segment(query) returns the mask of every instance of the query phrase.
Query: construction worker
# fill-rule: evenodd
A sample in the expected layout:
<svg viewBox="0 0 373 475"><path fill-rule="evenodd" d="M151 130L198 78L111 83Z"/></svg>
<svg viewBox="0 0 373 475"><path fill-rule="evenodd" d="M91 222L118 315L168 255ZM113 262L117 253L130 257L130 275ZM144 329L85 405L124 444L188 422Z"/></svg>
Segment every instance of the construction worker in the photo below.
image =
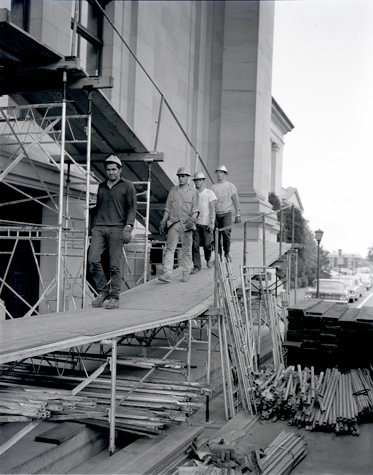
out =
<svg viewBox="0 0 373 475"><path fill-rule="evenodd" d="M217 177L217 182L210 187L217 197L216 212L216 217L215 224L216 228L223 228L232 225L232 213L233 205L236 213L234 224L241 224L240 207L236 186L225 179L228 174L226 166L222 165L215 170ZM230 249L230 245L231 227L219 233L222 235L224 253L227 260L231 262ZM219 255L222 256L222 250L221 239L219 239L218 248ZM215 242L215 251L217 246Z"/></svg>
<svg viewBox="0 0 373 475"><path fill-rule="evenodd" d="M178 177L179 185L172 187L167 198L166 205L163 218L160 225L160 234L165 234L167 231L167 242L163 268L163 274L158 277L159 281L167 283L171 282L171 273L173 269L174 257L175 250L180 239L182 246L182 282L188 282L193 265L192 258L192 246L193 230L196 228L195 223L199 213L199 192L189 184L190 172L187 167L180 167L176 173Z"/></svg>
<svg viewBox="0 0 373 475"><path fill-rule="evenodd" d="M195 172L193 179L195 186L199 193L199 203L200 213L196 222L196 228L193 232L192 257L194 267L190 274L198 273L201 269L201 264L200 247L202 244L204 251L204 255L208 268L212 267L211 257L214 227L215 225L215 207L217 199L215 193L211 190L206 188L206 178L203 172Z"/></svg>
<svg viewBox="0 0 373 475"><path fill-rule="evenodd" d="M92 301L92 307L103 307L106 301L106 309L116 309L119 305L119 295L121 290L122 280L120 265L120 261L123 256L123 244L128 244L131 240L131 233L134 227L136 212L136 192L133 184L121 176L122 164L118 157L111 155L104 162L106 173L109 179L101 183L98 188L96 211L96 216L92 233L92 238L88 258L89 268L98 293L97 298ZM101 263L101 257L106 248L108 250L110 262L110 288Z"/></svg>

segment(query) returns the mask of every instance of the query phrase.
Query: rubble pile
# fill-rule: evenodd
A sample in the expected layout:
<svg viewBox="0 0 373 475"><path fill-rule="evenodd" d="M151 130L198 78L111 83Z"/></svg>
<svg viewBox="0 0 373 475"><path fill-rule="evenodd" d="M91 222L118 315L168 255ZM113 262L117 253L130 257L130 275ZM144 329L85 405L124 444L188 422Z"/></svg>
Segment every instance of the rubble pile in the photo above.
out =
<svg viewBox="0 0 373 475"><path fill-rule="evenodd" d="M253 445L249 444L245 447L237 448L236 443L228 443L223 439L216 443L209 443L205 451L196 451L196 457L178 470L178 475L238 475L248 473L255 475L288 475L292 470L307 454L307 443L305 437L294 432L290 432L282 431L265 449L259 450Z"/></svg>

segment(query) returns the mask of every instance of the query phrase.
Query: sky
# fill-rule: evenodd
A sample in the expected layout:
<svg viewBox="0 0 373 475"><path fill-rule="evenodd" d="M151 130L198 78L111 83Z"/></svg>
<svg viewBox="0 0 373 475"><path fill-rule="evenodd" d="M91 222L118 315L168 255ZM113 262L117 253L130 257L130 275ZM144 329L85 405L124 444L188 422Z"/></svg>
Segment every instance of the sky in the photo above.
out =
<svg viewBox="0 0 373 475"><path fill-rule="evenodd" d="M297 187L304 209L304 216L313 232L318 229L325 231L320 245L330 253L342 248L342 253L359 254L366 258L369 247L373 246L373 6L373 0L275 0L274 52L272 86L272 94L294 126L293 130L284 136L283 187Z"/></svg>

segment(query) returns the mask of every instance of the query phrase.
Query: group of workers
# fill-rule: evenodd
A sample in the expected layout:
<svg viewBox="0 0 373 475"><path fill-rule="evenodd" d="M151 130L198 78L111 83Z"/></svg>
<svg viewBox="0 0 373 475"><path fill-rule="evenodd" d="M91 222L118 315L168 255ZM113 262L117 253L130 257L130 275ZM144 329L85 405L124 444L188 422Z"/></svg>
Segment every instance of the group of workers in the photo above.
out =
<svg viewBox="0 0 373 475"><path fill-rule="evenodd" d="M188 282L191 274L195 274L201 270L201 263L200 246L203 247L205 260L208 268L212 267L211 255L215 228L225 228L222 232L223 245L219 239L218 248L219 256L224 251L225 258L231 261L230 250L230 241L232 218L232 205L236 211L235 223L239 225L241 221L238 196L236 187L225 179L228 174L227 168L223 165L216 169L217 183L213 184L210 189L206 188L206 178L203 172L195 172L193 179L195 188L189 183L190 173L188 167L182 167L176 172L179 184L171 188L167 200L164 214L160 227L160 233L164 234L167 230L167 242L162 274L157 280L167 283L171 282L171 273L173 269L175 250L180 239L182 246L181 252L182 282Z"/></svg>
<svg viewBox="0 0 373 475"><path fill-rule="evenodd" d="M231 261L230 250L230 241L233 207L235 211L235 225L241 222L238 196L236 187L225 179L228 174L227 168L223 165L215 170L217 181L210 189L206 188L206 178L203 172L196 172L193 177L195 188L189 182L191 174L187 167L178 168L177 175L179 184L172 187L168 195L163 218L159 230L161 234L168 234L162 274L158 278L160 282L169 283L174 264L174 256L177 245L181 240L182 247L181 251L182 281L188 283L190 275L201 271L200 246L203 246L205 260L208 268L212 267L211 255L215 228L226 228L221 232L223 242L217 244L219 255L224 251L225 258ZM97 197L96 212L88 258L89 269L99 295L91 302L94 308L105 306L106 309L118 309L122 280L120 262L123 255L122 246L130 242L136 215L136 193L133 183L121 177L122 163L118 157L111 155L104 163L108 179L99 184ZM110 262L110 286L102 266L101 256L107 248Z"/></svg>

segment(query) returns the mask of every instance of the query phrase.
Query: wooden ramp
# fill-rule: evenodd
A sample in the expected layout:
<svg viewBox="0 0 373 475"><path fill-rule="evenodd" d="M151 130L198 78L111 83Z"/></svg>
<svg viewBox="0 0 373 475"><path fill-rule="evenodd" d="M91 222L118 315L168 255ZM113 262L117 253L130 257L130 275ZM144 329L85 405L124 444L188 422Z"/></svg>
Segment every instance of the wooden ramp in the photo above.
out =
<svg viewBox="0 0 373 475"><path fill-rule="evenodd" d="M205 312L213 303L214 281L214 270L204 267L202 271L192 276L188 283L181 282L181 269L174 270L171 284L161 283L156 279L121 294L119 309L115 310L88 307L84 309L36 316L0 322L0 364L77 346L96 342L162 326L171 325L197 317ZM242 242L233 242L231 247L232 269L238 286L240 282L239 266L242 262ZM248 266L262 266L262 243L248 243ZM266 264L269 265L279 258L279 243L266 243ZM282 244L283 253L289 249L290 245Z"/></svg>

